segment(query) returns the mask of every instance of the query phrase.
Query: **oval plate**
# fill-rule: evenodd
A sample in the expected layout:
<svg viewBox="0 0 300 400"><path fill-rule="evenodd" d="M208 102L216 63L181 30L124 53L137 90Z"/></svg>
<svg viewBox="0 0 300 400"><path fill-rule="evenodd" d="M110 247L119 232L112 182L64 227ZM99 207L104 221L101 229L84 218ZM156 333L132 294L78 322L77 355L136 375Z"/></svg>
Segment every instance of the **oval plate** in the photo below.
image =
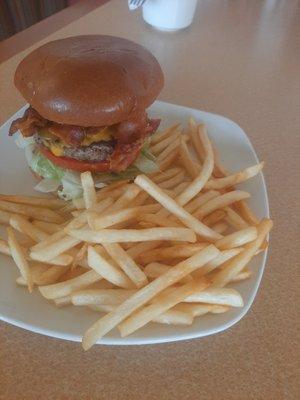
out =
<svg viewBox="0 0 300 400"><path fill-rule="evenodd" d="M85 330L97 320L97 315L86 308L74 307L57 308L42 297L36 289L31 295L25 289L18 287L15 282L19 273L10 258L0 255L0 318L4 321L31 331L58 338L75 341L80 341ZM233 285L242 295L245 304L243 308L235 308L224 314L212 314L196 319L191 326L166 326L152 323L126 338L121 338L116 328L98 343L110 345L131 345L169 342L202 337L220 332L230 327L240 320L248 311L256 295L263 273L267 252L263 252L252 260L250 267L253 273L250 279ZM154 117L162 119L161 129L179 122L186 124L189 117L193 116L197 122L204 122L207 126L209 134L219 152L222 163L227 169L234 172L258 162L256 154L245 132L234 122L221 116L189 108L158 101L149 108L149 114ZM7 136L11 121L23 114L25 106L6 122L0 129L0 193L9 194L35 194L33 187L35 183L26 165L24 152L16 146L13 140ZM269 211L267 193L263 176L261 172L257 177L238 186L252 194L249 203L258 217L269 217Z"/></svg>

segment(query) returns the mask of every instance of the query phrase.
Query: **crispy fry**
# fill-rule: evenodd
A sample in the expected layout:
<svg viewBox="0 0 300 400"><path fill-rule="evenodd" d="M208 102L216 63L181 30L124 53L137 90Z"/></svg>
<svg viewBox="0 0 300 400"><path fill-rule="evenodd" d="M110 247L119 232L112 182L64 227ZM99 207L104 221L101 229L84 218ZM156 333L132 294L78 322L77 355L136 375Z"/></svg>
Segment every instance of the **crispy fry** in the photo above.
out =
<svg viewBox="0 0 300 400"><path fill-rule="evenodd" d="M208 189L214 189L218 190L228 188L245 181L255 176L263 169L264 163L265 162L261 162L261 163L255 165L247 168L235 174L226 176L226 177L214 179L209 181L205 184L205 188Z"/></svg>
<svg viewBox="0 0 300 400"><path fill-rule="evenodd" d="M32 223L35 226L39 228L45 232L49 234L52 234L57 232L61 230L62 228L62 226L58 224L41 221L37 220L33 220Z"/></svg>
<svg viewBox="0 0 300 400"><path fill-rule="evenodd" d="M237 231L224 237L216 242L215 245L220 249L224 250L242 246L243 245L256 239L257 237L257 231L256 227L249 227L238 231Z"/></svg>
<svg viewBox="0 0 300 400"><path fill-rule="evenodd" d="M201 236L209 240L215 240L220 238L220 235L216 233L206 226L197 220L175 201L167 195L156 185L148 178L144 175L140 175L135 178L135 183L146 191L154 198L164 207L170 212L180 219L184 225L190 228L196 233Z"/></svg>
<svg viewBox="0 0 300 400"><path fill-rule="evenodd" d="M180 124L175 124L161 132L156 132L151 138L151 145L155 145L155 144L160 142L171 135L179 129Z"/></svg>
<svg viewBox="0 0 300 400"><path fill-rule="evenodd" d="M140 214L150 212L156 212L159 208L159 204L152 204L154 205L149 205L133 207L129 208L124 208L120 210L113 211L103 216L93 216L92 220L89 223L90 227L95 230L102 229L112 226L121 222L127 221L131 219L135 218Z"/></svg>
<svg viewBox="0 0 300 400"><path fill-rule="evenodd" d="M159 261L164 261L176 258L186 258L191 256L196 253L208 245L204 243L197 243L195 244L177 245L163 248L159 248L155 250L150 250L140 255L138 259L143 265L148 264L152 262Z"/></svg>
<svg viewBox="0 0 300 400"><path fill-rule="evenodd" d="M136 292L136 290L114 289L87 289L74 292L71 297L71 302L75 305L81 305L79 306L88 305L119 305L127 299Z"/></svg>
<svg viewBox="0 0 300 400"><path fill-rule="evenodd" d="M115 243L103 243L103 246L107 252L111 257L119 266L131 280L137 288L145 286L148 282L147 276L145 274L142 270L136 263L133 259L119 244Z"/></svg>
<svg viewBox="0 0 300 400"><path fill-rule="evenodd" d="M257 225L259 222L259 220L252 211L248 205L244 200L241 200L236 203L235 202L235 207L238 212L239 212L241 217L245 219L245 221L251 225Z"/></svg>
<svg viewBox="0 0 300 400"><path fill-rule="evenodd" d="M72 294L72 292L83 289L87 287L93 283L102 279L102 276L93 270L91 270L75 278L62 282L50 285L44 286L39 286L39 290L44 297L48 299L53 299L67 296Z"/></svg>
<svg viewBox="0 0 300 400"><path fill-rule="evenodd" d="M17 195L8 195L0 194L0 200L3 200L7 202L11 202L13 203L30 205L40 207L54 209L58 209L62 208L65 204L65 203L62 199L46 198L29 196Z"/></svg>
<svg viewBox="0 0 300 400"><path fill-rule="evenodd" d="M200 207L194 215L197 218L203 218L214 211L218 209L223 208L231 204L239 201L242 199L248 198L251 196L248 192L237 190L229 192L228 192L212 199L204 204L204 205Z"/></svg>
<svg viewBox="0 0 300 400"><path fill-rule="evenodd" d="M124 241L129 242L135 242L159 240L172 240L192 242L196 242L196 236L191 229L183 228L152 228L148 229L143 229L139 230L135 229L105 229L94 231L86 229L78 230L69 230L68 233L79 242L83 240L93 243L120 243Z"/></svg>
<svg viewBox="0 0 300 400"><path fill-rule="evenodd" d="M36 242L39 242L48 238L50 236L49 235L39 228L35 226L27 220L24 217L15 215L10 218L10 225L15 229L24 234L28 236Z"/></svg>
<svg viewBox="0 0 300 400"><path fill-rule="evenodd" d="M141 307L163 290L169 286L179 281L187 275L208 262L218 255L218 250L212 245L210 245L185 261L178 264L170 270L143 288L138 291L114 310L99 320L86 331L83 338L83 348L86 350L90 348L99 339L116 326L136 310Z"/></svg>
<svg viewBox="0 0 300 400"><path fill-rule="evenodd" d="M197 177L194 180L177 198L176 201L181 205L185 205L199 193L209 179L212 173L214 165L214 157L211 144L206 131L205 127L202 127L202 130L200 127L198 133L201 140L202 146L205 152L205 156L201 170Z"/></svg>
<svg viewBox="0 0 300 400"><path fill-rule="evenodd" d="M117 286L127 289L133 288L133 285L129 278L125 275L123 271L119 270L116 266L103 256L95 247L89 246L88 249L88 265L100 275L107 280Z"/></svg>
<svg viewBox="0 0 300 400"><path fill-rule="evenodd" d="M245 246L243 251L227 263L218 274L214 277L213 282L213 287L223 287L231 280L240 272L241 272L255 254L262 244L272 227L274 223L269 219L263 219L257 226L257 232L258 234L256 239Z"/></svg>
<svg viewBox="0 0 300 400"><path fill-rule="evenodd" d="M185 173L184 171L180 171L177 175L173 177L168 180L164 181L158 185L163 189L171 189L175 187L177 185L181 183L185 175Z"/></svg>
<svg viewBox="0 0 300 400"><path fill-rule="evenodd" d="M30 267L27 261L26 256L24 252L19 244L12 228L8 227L7 230L8 240L8 244L11 256L19 269L22 276L27 283L28 288L29 292L32 292L33 288L33 283L32 276L30 271Z"/></svg>
<svg viewBox="0 0 300 400"><path fill-rule="evenodd" d="M187 171L191 178L195 179L199 174L200 168L200 166L196 161L192 160L189 150L184 140L180 140L179 153L180 157L180 161L181 163Z"/></svg>
<svg viewBox="0 0 300 400"><path fill-rule="evenodd" d="M0 209L4 211L10 212L23 215L39 220L47 222L62 223L64 219L58 214L52 210L40 207L8 202L9 201L0 200Z"/></svg>
<svg viewBox="0 0 300 400"><path fill-rule="evenodd" d="M249 226L241 216L235 211L230 207L225 207L226 214L225 221L234 228L238 230L246 228Z"/></svg>
<svg viewBox="0 0 300 400"><path fill-rule="evenodd" d="M158 155L159 154L176 140L181 134L182 133L178 130L174 130L169 136L155 144L150 147L150 152L156 155Z"/></svg>
<svg viewBox="0 0 300 400"><path fill-rule="evenodd" d="M135 331L145 325L152 320L184 300L187 297L191 295L196 292L203 290L209 285L209 282L204 279L200 280L202 281L188 283L178 288L174 289L167 293L163 293L155 299L152 304L148 305L129 317L123 322L118 326L122 337L126 336L131 333Z"/></svg>
<svg viewBox="0 0 300 400"><path fill-rule="evenodd" d="M210 226L210 227L220 221L223 220L226 215L225 211L221 210L216 210L203 219L203 223L206 225Z"/></svg>
<svg viewBox="0 0 300 400"><path fill-rule="evenodd" d="M146 241L148 242L143 242L136 244L128 249L127 251L128 255L134 259L138 259L136 258L142 253L160 246L163 243L160 241Z"/></svg>
<svg viewBox="0 0 300 400"><path fill-rule="evenodd" d="M90 171L85 171L87 172L81 173L81 182L83 190L83 197L86 209L89 209L96 205L97 201L96 191L94 186L94 182Z"/></svg>

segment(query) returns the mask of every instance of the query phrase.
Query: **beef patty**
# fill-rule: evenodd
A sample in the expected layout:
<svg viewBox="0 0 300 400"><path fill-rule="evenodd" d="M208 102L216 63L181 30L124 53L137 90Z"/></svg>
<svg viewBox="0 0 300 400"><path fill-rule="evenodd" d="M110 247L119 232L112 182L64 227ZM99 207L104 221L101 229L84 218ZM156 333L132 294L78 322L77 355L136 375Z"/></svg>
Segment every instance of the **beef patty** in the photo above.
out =
<svg viewBox="0 0 300 400"><path fill-rule="evenodd" d="M63 152L64 152L63 156L73 158L80 161L98 162L105 161L113 152L115 148L116 142L114 139L109 141L101 141L93 143L88 146L76 146L72 147L68 146L63 146ZM37 133L34 137L36 143L40 145L45 145L45 139L40 136Z"/></svg>

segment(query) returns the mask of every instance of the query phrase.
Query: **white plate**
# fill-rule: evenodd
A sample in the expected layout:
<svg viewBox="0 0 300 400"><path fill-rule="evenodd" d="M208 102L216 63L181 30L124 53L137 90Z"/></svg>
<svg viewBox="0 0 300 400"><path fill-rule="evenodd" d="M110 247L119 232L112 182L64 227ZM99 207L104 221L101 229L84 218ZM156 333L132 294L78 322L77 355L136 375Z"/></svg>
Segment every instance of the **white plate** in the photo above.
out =
<svg viewBox="0 0 300 400"><path fill-rule="evenodd" d="M86 308L74 307L69 307L58 309L43 298L36 289L32 295L22 288L16 286L15 280L19 274L16 268L8 257L0 255L0 318L4 321L23 328L46 335L69 340L80 341L83 333L91 324L97 320L97 315ZM191 326L185 327L166 326L153 323L126 338L120 338L117 330L113 331L99 342L100 344L118 345L145 344L167 342L202 337L222 331L232 326L244 316L250 307L257 292L263 272L266 258L266 252L256 257L251 263L252 277L248 280L232 285L242 294L245 304L243 308L235 308L224 314L208 315L195 320ZM224 165L231 171L235 171L251 165L258 161L254 150L244 131L234 122L221 116L184 107L157 101L150 107L150 115L162 118L162 128L178 122L185 124L187 120L191 116L207 125L209 134L215 143ZM10 124L12 120L23 114L25 106L0 128L0 193L15 194L34 194L33 187L34 183L31 175L27 168L23 151L17 148L12 138L7 137ZM258 176L239 186L251 193L250 205L259 217L269 217L267 194L263 174Z"/></svg>

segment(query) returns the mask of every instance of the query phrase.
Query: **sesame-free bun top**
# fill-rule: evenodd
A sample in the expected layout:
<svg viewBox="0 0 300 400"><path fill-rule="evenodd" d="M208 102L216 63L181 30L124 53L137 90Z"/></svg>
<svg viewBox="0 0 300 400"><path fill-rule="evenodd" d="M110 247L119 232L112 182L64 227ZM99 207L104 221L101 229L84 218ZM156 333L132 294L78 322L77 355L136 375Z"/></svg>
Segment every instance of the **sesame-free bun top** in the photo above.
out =
<svg viewBox="0 0 300 400"><path fill-rule="evenodd" d="M99 35L87 35L67 38L50 42L38 48L25 57L17 67L14 80L17 88L23 96L40 115L47 119L58 123L83 126L96 126L111 125L127 119L130 115L145 109L155 100L162 88L164 80L162 71L155 57L145 47L125 39L111 36Z"/></svg>

